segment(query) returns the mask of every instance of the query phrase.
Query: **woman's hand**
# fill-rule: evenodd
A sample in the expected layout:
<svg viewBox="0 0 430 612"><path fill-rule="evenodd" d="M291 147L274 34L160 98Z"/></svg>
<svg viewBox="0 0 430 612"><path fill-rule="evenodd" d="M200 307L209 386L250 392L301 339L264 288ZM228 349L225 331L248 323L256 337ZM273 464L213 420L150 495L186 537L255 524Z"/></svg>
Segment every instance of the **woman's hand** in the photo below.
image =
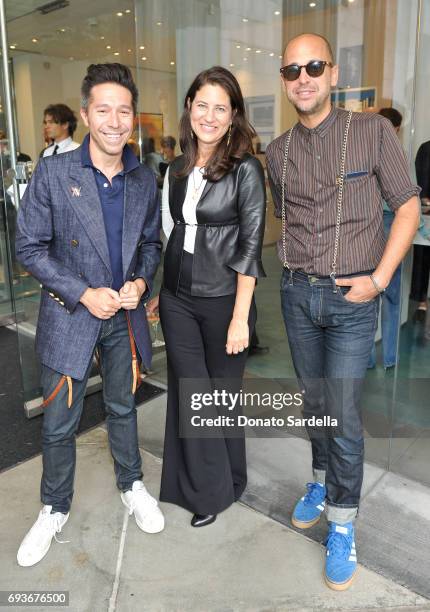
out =
<svg viewBox="0 0 430 612"><path fill-rule="evenodd" d="M230 323L227 336L226 350L227 354L237 354L249 347L249 330L248 323L246 320L233 317Z"/></svg>
<svg viewBox="0 0 430 612"><path fill-rule="evenodd" d="M149 301L146 305L146 309L147 315L158 314L159 306L159 295L157 295Z"/></svg>

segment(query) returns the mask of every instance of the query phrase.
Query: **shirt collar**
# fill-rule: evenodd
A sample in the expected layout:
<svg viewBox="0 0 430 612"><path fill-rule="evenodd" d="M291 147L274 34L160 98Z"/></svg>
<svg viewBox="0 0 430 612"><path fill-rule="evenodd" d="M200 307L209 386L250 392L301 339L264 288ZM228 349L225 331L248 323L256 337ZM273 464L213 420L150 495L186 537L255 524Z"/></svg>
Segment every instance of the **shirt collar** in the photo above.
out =
<svg viewBox="0 0 430 612"><path fill-rule="evenodd" d="M303 124L299 122L298 125L299 129L305 134L317 134L321 137L324 137L338 116L339 110L338 108L332 105L329 113L325 119L319 124L314 128L306 128Z"/></svg>
<svg viewBox="0 0 430 612"><path fill-rule="evenodd" d="M126 144L123 150L122 157L123 170L117 174L124 175L130 172L135 169L139 166L139 162L135 155L130 147ZM90 137L88 133L84 139L81 148L81 161L83 166L95 168L92 162L89 149Z"/></svg>
<svg viewBox="0 0 430 612"><path fill-rule="evenodd" d="M58 146L59 149L62 149L69 145L72 141L72 139L70 136L65 139L57 143L58 142L53 142L55 143L51 146Z"/></svg>

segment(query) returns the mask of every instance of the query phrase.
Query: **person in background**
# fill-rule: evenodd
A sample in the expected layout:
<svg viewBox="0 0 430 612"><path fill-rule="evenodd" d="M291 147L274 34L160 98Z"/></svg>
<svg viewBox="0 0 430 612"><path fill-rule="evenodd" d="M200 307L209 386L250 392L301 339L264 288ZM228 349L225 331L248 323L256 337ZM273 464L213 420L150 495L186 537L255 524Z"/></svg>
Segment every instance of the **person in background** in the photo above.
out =
<svg viewBox="0 0 430 612"><path fill-rule="evenodd" d="M66 104L52 104L45 108L43 123L45 136L48 141L52 141L52 144L45 148L41 154L42 157L47 157L76 149L81 145L77 142L73 141L73 135L76 130L77 124L77 119L75 114Z"/></svg>
<svg viewBox="0 0 430 612"><path fill-rule="evenodd" d="M163 182L163 178L160 171L160 163L164 161L161 155L155 151L155 142L153 137L147 137L142 140L142 147L143 163L148 167L155 173L157 180L157 184L161 189Z"/></svg>
<svg viewBox="0 0 430 612"><path fill-rule="evenodd" d="M176 143L176 139L172 136L166 136L161 139L161 153L163 157L166 162L170 163L174 160L176 156L175 151Z"/></svg>
<svg viewBox="0 0 430 612"><path fill-rule="evenodd" d="M388 286L382 294L381 311L382 351L384 369L396 366L398 347L397 340L400 321L401 297L401 278L402 264L400 264L395 271ZM399 111L390 107L379 109L379 114L389 120L392 124L397 135L399 134L400 129L403 117ZM383 205L383 219L385 236L388 238L395 216L384 200ZM376 346L374 344L369 361L368 367L373 369L376 365Z"/></svg>
<svg viewBox="0 0 430 612"><path fill-rule="evenodd" d="M430 268L430 245L416 245L414 247L414 254L410 298L419 303L413 318L417 321L423 322L425 321L428 308L428 295ZM416 156L415 163L417 182L421 189L421 195L422 211L426 219L422 221L420 228L421 234L428 240L430 240L430 224L427 216L430 211L430 140L420 145Z"/></svg>
<svg viewBox="0 0 430 612"><path fill-rule="evenodd" d="M161 177L164 179L167 169L170 163L174 160L176 156L175 151L176 143L176 139L171 136L166 136L161 139L161 153L163 157L163 161L159 162L159 169Z"/></svg>

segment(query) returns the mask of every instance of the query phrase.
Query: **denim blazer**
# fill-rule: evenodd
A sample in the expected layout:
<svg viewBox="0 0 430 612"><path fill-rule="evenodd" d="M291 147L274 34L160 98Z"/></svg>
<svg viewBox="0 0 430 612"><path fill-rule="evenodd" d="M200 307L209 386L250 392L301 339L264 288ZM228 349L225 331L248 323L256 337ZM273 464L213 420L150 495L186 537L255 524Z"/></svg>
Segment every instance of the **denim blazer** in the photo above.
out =
<svg viewBox="0 0 430 612"><path fill-rule="evenodd" d="M110 287L113 281L103 216L93 170L82 165L80 148L60 155L43 158L39 161L21 202L17 220L16 252L19 262L40 282L42 290L36 337L36 351L44 365L78 380L82 380L90 363L103 322L91 314L79 301L86 288ZM151 360L151 341L143 301L150 293L161 253L159 198L155 176L147 167L140 165L125 176L123 233L122 240L124 281L142 277L149 288L135 311L129 311L133 334L141 357L148 368Z"/></svg>

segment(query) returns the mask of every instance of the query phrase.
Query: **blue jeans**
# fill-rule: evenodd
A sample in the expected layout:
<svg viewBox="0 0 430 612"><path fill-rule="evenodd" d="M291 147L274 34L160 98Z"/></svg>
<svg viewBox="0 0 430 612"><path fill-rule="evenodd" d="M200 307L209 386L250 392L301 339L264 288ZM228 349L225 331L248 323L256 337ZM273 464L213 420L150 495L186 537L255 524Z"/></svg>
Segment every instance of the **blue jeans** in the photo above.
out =
<svg viewBox="0 0 430 612"><path fill-rule="evenodd" d="M308 429L312 446L313 470L325 473L325 482L327 490L327 518L340 523L355 519L359 504L363 474L364 443L359 402L364 378L377 326L379 299L375 298L369 302L356 304L347 301L344 296L349 287L337 287L335 291L331 279L284 271L281 281L281 304L290 348L296 373L304 390L304 416L341 415L343 423L343 437L313 437ZM336 392L342 385L341 394Z"/></svg>
<svg viewBox="0 0 430 612"><path fill-rule="evenodd" d="M132 386L131 349L125 312L121 309L115 316L103 322L97 345L99 350L103 382L103 396L107 417L106 421L111 452L114 460L114 466L118 488L122 491L130 490L133 482L142 478L141 463L137 434L137 417ZM42 433L43 471L41 483L41 503L53 506L53 511L67 513L71 507L76 459L76 449L75 438L82 412L85 391L91 368L90 364L83 381L72 379L73 401L72 406L67 408L68 387L65 383L59 393L45 409L43 417ZM42 365L42 385L44 398L48 397L56 387L62 374Z"/></svg>
<svg viewBox="0 0 430 612"><path fill-rule="evenodd" d="M385 368L395 366L397 362L397 341L400 322L401 300L401 279L402 267L401 263L396 270L386 290L382 295L381 312L381 323L383 364ZM394 213L384 210L383 217L385 235L388 237L394 217ZM369 361L368 367L373 368L376 364L376 348L374 344Z"/></svg>

